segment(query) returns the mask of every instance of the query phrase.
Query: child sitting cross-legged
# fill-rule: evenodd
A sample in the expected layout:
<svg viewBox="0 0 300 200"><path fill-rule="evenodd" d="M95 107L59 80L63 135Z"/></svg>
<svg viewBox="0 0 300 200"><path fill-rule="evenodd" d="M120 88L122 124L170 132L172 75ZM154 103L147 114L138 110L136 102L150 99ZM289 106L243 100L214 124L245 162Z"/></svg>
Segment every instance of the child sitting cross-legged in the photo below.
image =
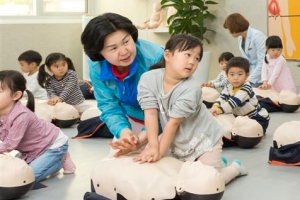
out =
<svg viewBox="0 0 300 200"><path fill-rule="evenodd" d="M266 109L262 108L259 104L255 94L252 89L252 87L247 80L249 73L249 69L250 67L249 62L247 59L240 57L234 57L227 63L226 70L227 78L229 83L224 89L221 93L219 98L215 102L210 111L214 116L225 113L231 113L236 116L247 116L251 119L255 120L262 126L264 135L269 123L269 115Z"/></svg>
<svg viewBox="0 0 300 200"><path fill-rule="evenodd" d="M18 58L19 63L23 72L23 76L25 77L27 83L26 84L26 88L31 92L32 92L35 98L44 100L48 99L46 90L39 85L37 79L39 70L39 66L42 60L42 56L36 51L30 50L23 52ZM22 95L27 96L27 92Z"/></svg>
<svg viewBox="0 0 300 200"><path fill-rule="evenodd" d="M38 82L40 86L46 89L49 98L47 103L50 105L55 105L59 102L65 102L75 107L78 111L80 115L86 110L91 107L85 100L79 85L77 75L72 60L61 53L51 53L45 58L45 63L40 66L39 71L38 78ZM53 74L50 74L44 69L46 68Z"/></svg>

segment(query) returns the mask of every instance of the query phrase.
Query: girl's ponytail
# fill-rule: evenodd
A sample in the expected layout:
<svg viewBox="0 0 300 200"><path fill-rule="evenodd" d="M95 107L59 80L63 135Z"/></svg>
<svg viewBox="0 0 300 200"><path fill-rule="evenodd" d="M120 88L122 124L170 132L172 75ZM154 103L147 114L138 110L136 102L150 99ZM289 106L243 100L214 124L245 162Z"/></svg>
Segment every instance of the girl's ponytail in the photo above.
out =
<svg viewBox="0 0 300 200"><path fill-rule="evenodd" d="M149 72L151 70L162 68L165 68L165 64L164 60L161 60L161 61L153 65L149 68Z"/></svg>
<svg viewBox="0 0 300 200"><path fill-rule="evenodd" d="M45 64L42 64L39 68L38 79L37 77L39 85L43 88L45 88L46 83L47 81L50 77L50 75L46 72L45 68Z"/></svg>
<svg viewBox="0 0 300 200"><path fill-rule="evenodd" d="M35 112L35 103L34 96L31 91L30 91L26 89L25 91L27 92L28 98L26 107L32 111L33 112Z"/></svg>
<svg viewBox="0 0 300 200"><path fill-rule="evenodd" d="M265 54L264 62L267 64L269 63L267 59L267 50Z"/></svg>
<svg viewBox="0 0 300 200"><path fill-rule="evenodd" d="M65 59L68 65L68 69L71 70L76 71L73 63L71 59L67 57L65 57Z"/></svg>

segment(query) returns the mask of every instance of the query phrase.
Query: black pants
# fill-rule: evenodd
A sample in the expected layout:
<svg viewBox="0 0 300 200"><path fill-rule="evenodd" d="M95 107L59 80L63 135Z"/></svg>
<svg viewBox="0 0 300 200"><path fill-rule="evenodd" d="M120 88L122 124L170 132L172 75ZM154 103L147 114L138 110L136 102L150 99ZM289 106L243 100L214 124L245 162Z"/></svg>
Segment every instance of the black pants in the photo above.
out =
<svg viewBox="0 0 300 200"><path fill-rule="evenodd" d="M259 116L257 116L253 118L250 118L255 120L262 126L264 135L265 135L266 131L266 130L268 127L269 123L269 119L267 119L263 117L258 115Z"/></svg>

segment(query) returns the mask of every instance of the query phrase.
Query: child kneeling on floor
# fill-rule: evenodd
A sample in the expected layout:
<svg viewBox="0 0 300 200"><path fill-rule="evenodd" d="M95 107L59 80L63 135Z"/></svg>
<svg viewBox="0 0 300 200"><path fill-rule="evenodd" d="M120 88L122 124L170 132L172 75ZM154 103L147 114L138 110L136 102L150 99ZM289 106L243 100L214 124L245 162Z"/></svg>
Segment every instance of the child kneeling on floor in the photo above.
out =
<svg viewBox="0 0 300 200"><path fill-rule="evenodd" d="M203 46L200 40L192 36L184 34L172 36L167 43L165 48L163 61L153 68L155 69L143 74L138 85L138 101L144 111L145 117L145 124L146 130L140 134L137 146L148 141L148 145L139 155L134 158L134 161L142 163L147 162L151 163L159 160L169 151L171 155L183 161L200 161L205 164L215 167L221 174L226 184L238 176L246 175L248 172L238 159L234 160L231 165L227 165L227 160L222 157L222 138L223 132L222 128L210 113L202 102L201 93L201 88L196 78L192 76L201 60L203 53ZM125 140L109 143L112 147L119 150L115 156L121 155L130 151L134 145ZM161 137L159 136L159 123L162 127Z"/></svg>
<svg viewBox="0 0 300 200"><path fill-rule="evenodd" d="M0 139L3 143L0 144L0 154L14 150L16 150L20 152L18 156L31 166L35 174L35 181L39 182L46 178L47 176L57 172L62 168L64 169L64 173L74 173L76 168L68 152L68 137L57 127L51 123L38 118L34 113L34 96L30 91L26 89L26 80L21 73L13 70L7 70L3 71L0 71ZM22 98L24 90L28 95L27 107L23 106L19 100Z"/></svg>
<svg viewBox="0 0 300 200"><path fill-rule="evenodd" d="M64 102L73 106L77 109L80 115L86 110L92 106L86 102L79 85L77 75L72 60L61 53L51 53L45 58L45 63L40 66L39 71L38 78L38 82L41 87L46 89L49 98L47 103L50 105L55 105L59 102ZM46 70L46 67L47 69L53 74L49 74Z"/></svg>

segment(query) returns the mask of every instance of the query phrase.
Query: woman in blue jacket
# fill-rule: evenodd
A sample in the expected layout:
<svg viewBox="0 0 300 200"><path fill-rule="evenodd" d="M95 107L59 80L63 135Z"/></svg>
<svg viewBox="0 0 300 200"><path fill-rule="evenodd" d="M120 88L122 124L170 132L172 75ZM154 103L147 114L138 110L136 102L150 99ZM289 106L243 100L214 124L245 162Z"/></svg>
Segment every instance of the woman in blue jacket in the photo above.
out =
<svg viewBox="0 0 300 200"><path fill-rule="evenodd" d="M247 80L250 82L253 87L257 87L262 84L261 75L261 71L266 51L265 47L266 35L260 31L256 29L251 28L247 19L244 18L241 14L237 13L233 13L228 16L225 20L223 27L228 30L233 37L238 38L238 43L240 52L243 57L249 60L250 64L250 75Z"/></svg>
<svg viewBox="0 0 300 200"><path fill-rule="evenodd" d="M163 55L163 48L153 43L144 40L138 39L138 30L128 18L114 13L105 13L94 18L87 24L81 36L81 40L85 52L89 58L89 74L94 87L94 92L98 107L101 112L100 119L105 122L111 133L118 139L122 138L129 141L133 145L138 144L138 139L137 135L142 131L143 127L144 116L137 100L137 85L142 74L147 71L154 64L160 61Z"/></svg>

